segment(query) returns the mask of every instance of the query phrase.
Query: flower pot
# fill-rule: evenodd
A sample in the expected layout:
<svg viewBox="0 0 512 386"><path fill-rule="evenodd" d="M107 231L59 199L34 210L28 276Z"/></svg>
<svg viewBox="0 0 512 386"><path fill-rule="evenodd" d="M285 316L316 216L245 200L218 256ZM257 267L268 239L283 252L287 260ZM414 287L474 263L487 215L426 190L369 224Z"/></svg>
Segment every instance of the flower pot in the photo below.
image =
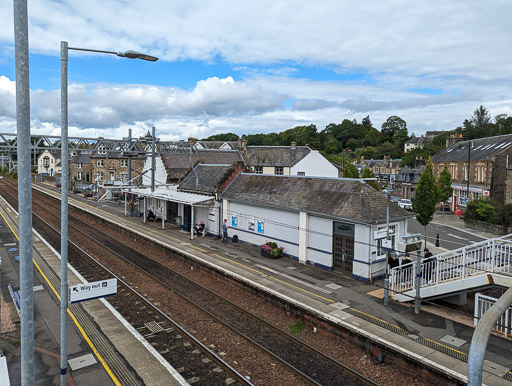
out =
<svg viewBox="0 0 512 386"><path fill-rule="evenodd" d="M276 256L271 255L270 253L263 249L260 249L260 253L262 257L266 257L272 259L274 259L282 257L282 253L281 252Z"/></svg>

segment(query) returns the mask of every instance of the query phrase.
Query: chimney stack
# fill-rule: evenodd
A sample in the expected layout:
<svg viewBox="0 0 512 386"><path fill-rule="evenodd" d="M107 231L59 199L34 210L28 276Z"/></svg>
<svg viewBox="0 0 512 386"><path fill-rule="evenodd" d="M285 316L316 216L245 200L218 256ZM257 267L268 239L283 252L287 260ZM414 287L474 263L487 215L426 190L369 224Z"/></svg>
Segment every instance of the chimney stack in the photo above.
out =
<svg viewBox="0 0 512 386"><path fill-rule="evenodd" d="M294 141L292 142L291 143L291 149L296 149L296 142Z"/></svg>

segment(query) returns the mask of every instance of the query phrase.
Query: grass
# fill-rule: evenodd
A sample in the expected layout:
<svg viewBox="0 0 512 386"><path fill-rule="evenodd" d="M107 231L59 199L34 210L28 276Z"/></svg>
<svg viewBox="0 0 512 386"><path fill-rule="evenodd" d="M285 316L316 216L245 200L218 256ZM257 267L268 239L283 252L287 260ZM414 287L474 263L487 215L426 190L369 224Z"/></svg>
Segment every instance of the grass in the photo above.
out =
<svg viewBox="0 0 512 386"><path fill-rule="evenodd" d="M300 320L297 320L297 321L289 326L289 330L290 334L299 334L307 325L306 323Z"/></svg>

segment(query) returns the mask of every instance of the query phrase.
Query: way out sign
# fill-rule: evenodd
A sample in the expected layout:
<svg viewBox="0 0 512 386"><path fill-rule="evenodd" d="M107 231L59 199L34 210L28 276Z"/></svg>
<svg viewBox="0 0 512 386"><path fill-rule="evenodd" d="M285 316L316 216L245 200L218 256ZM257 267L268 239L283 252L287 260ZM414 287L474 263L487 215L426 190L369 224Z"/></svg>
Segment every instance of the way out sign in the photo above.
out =
<svg viewBox="0 0 512 386"><path fill-rule="evenodd" d="M69 303L75 303L94 299L113 295L117 294L117 279L113 278L115 279L110 279L94 282L77 285L70 287Z"/></svg>

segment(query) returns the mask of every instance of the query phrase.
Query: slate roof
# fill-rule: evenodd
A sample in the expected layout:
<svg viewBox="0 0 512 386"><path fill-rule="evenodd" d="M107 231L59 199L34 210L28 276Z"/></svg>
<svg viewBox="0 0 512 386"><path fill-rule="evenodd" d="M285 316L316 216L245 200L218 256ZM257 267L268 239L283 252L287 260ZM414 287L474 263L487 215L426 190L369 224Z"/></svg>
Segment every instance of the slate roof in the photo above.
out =
<svg viewBox="0 0 512 386"><path fill-rule="evenodd" d="M246 150L244 150L244 154L249 165L254 166L293 167L296 164L311 152L311 149L307 146L297 146L293 148L290 146L247 146Z"/></svg>
<svg viewBox="0 0 512 386"><path fill-rule="evenodd" d="M199 164L194 169L196 173L191 171L178 186L179 191L183 191L207 194L213 194L218 183L230 168L232 168L232 165L219 165ZM196 174L197 174L198 187L196 185Z"/></svg>
<svg viewBox="0 0 512 386"><path fill-rule="evenodd" d="M79 153L71 157L71 163L82 163L84 164L91 163L91 158L90 160L91 154L85 153Z"/></svg>
<svg viewBox="0 0 512 386"><path fill-rule="evenodd" d="M341 219L355 223L370 224L386 222L386 196L378 192L366 183L359 180L348 180L333 178L262 175L255 174L239 173L222 194L221 197L228 199L262 206L304 211ZM390 219L395 220L413 217L414 215L395 205L390 205Z"/></svg>
<svg viewBox="0 0 512 386"><path fill-rule="evenodd" d="M236 150L222 150L198 149L190 156L189 154L163 153L161 156L167 171L169 180L176 180L181 178L185 172L191 168L190 159L191 157L192 167L199 159L206 164L219 164L221 165L232 164L239 161L243 161L241 154Z"/></svg>
<svg viewBox="0 0 512 386"><path fill-rule="evenodd" d="M512 134L490 137L471 140L471 148L470 153L471 161L486 161L491 160L493 156L497 155L506 150L512 146ZM441 151L432 156L432 162L467 162L468 158L468 141L460 141Z"/></svg>

